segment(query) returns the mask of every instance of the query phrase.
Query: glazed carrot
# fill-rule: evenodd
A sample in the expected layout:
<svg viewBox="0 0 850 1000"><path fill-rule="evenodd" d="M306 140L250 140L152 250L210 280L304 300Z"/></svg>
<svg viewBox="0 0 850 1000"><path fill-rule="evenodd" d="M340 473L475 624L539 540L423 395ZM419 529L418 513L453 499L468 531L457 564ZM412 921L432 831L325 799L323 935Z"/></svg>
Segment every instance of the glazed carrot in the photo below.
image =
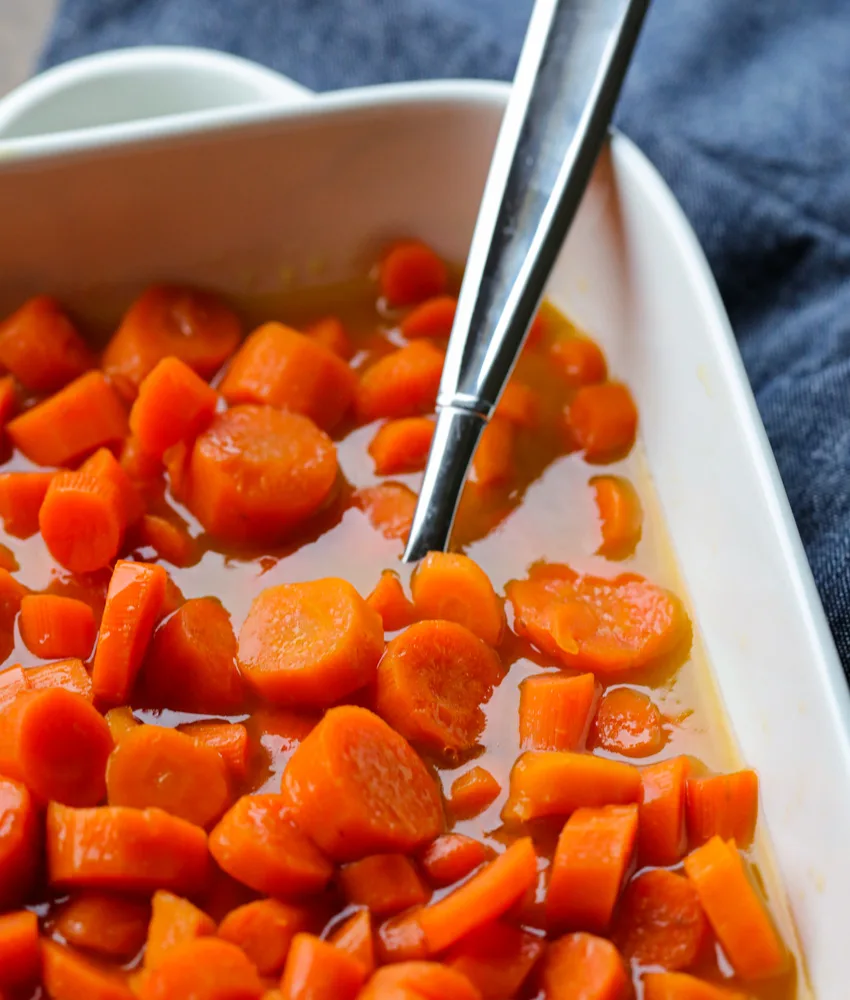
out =
<svg viewBox="0 0 850 1000"><path fill-rule="evenodd" d="M231 542L268 542L283 536L315 513L329 496L338 474L334 444L311 420L299 414L279 411L270 407L238 406L217 415L208 429L196 439L190 458L188 475L189 507L208 532Z"/></svg>
<svg viewBox="0 0 850 1000"><path fill-rule="evenodd" d="M546 901L548 927L570 930L582 929L601 933L607 930L621 890L632 868L638 828L638 805L632 804L578 809L572 814L561 831L552 864Z"/></svg>
<svg viewBox="0 0 850 1000"><path fill-rule="evenodd" d="M136 483L145 483L156 480L161 476L163 463L161 459L153 455L148 454L141 446L137 438L130 434L123 443L120 454L120 464L131 480Z"/></svg>
<svg viewBox="0 0 850 1000"><path fill-rule="evenodd" d="M612 559L621 559L631 554L639 542L642 531L643 512L637 492L627 479L617 476L600 476L591 478L590 485L594 490L597 509L599 514L602 542L596 553Z"/></svg>
<svg viewBox="0 0 850 1000"><path fill-rule="evenodd" d="M686 849L685 800L689 764L686 757L680 756L641 769L642 794L640 802L640 824L638 848L638 860L640 865L672 866L680 861Z"/></svg>
<svg viewBox="0 0 850 1000"><path fill-rule="evenodd" d="M54 927L69 945L124 961L131 959L139 952L146 939L152 910L148 903L108 893L95 891L83 891L73 894L61 907L56 915Z"/></svg>
<svg viewBox="0 0 850 1000"><path fill-rule="evenodd" d="M264 404L307 416L324 430L332 430L352 406L358 378L345 361L318 341L278 322L268 322L249 335L232 360L220 385L221 394L231 406L244 403Z"/></svg>
<svg viewBox="0 0 850 1000"><path fill-rule="evenodd" d="M250 743L259 749L269 775L268 779L263 787L263 791L276 791L280 789L282 772L294 752L317 724L320 717L318 713L266 707L261 705L246 719L245 724Z"/></svg>
<svg viewBox="0 0 850 1000"><path fill-rule="evenodd" d="M96 699L111 705L125 703L128 699L144 656L165 595L166 575L162 567L148 564L118 561L111 576L94 659L92 678Z"/></svg>
<svg viewBox="0 0 850 1000"><path fill-rule="evenodd" d="M142 381L161 359L170 356L178 358L204 379L210 379L236 348L241 338L241 325L235 313L216 297L205 293L171 286L154 286L145 291L130 307L104 352L102 360L104 369L127 398L134 398Z"/></svg>
<svg viewBox="0 0 850 1000"><path fill-rule="evenodd" d="M77 658L69 658L42 666L26 669L26 685L29 690L36 691L54 688L62 688L80 695L90 702L94 699L91 680L81 659Z"/></svg>
<svg viewBox="0 0 850 1000"><path fill-rule="evenodd" d="M738 975L749 980L777 975L786 967L788 955L763 901L751 881L737 849L716 836L684 858L685 873L695 888L708 920L730 963Z"/></svg>
<svg viewBox="0 0 850 1000"><path fill-rule="evenodd" d="M709 927L696 891L687 878L670 871L659 869L640 873L625 889L618 911L612 938L626 959L634 960L643 966L657 966L674 971L690 967L698 960L709 940Z"/></svg>
<svg viewBox="0 0 850 1000"><path fill-rule="evenodd" d="M210 826L225 812L231 800L228 769L221 755L211 748L198 743L189 736L174 730L152 725L142 725L127 733L110 754L106 770L106 785L109 805L144 809L151 807L160 809L201 827Z"/></svg>
<svg viewBox="0 0 850 1000"><path fill-rule="evenodd" d="M112 482L91 475L81 469L76 471L60 471L53 477L39 511L39 526L46 547L55 560L66 568L76 573L87 573L106 567L116 558L123 539L126 523L121 495Z"/></svg>
<svg viewBox="0 0 850 1000"><path fill-rule="evenodd" d="M347 706L331 708L291 756L283 775L283 792L291 800L298 825L335 861L355 860L374 853L410 851L433 840L443 829L443 815L438 789L431 775L406 741L380 718L362 707ZM373 781L373 774L381 774L380 782ZM328 802L334 802L334 810L328 810Z"/></svg>
<svg viewBox="0 0 850 1000"><path fill-rule="evenodd" d="M378 278L380 293L391 307L398 307L414 305L445 292L448 281L448 273L445 265L432 249L418 241L403 241L395 244L381 261Z"/></svg>
<svg viewBox="0 0 850 1000"><path fill-rule="evenodd" d="M545 944L541 938L504 923L497 921L481 927L466 936L454 945L447 953L444 960L448 967L463 974L479 991L483 1000L511 1000L519 992L531 971L544 952Z"/></svg>
<svg viewBox="0 0 850 1000"><path fill-rule="evenodd" d="M490 772L479 766L475 766L455 779L451 786L449 803L453 816L458 819L468 819L479 815L491 805L501 793L501 786Z"/></svg>
<svg viewBox="0 0 850 1000"><path fill-rule="evenodd" d="M38 517L40 508L54 475L54 472L0 472L0 517L3 521L5 532L19 538L26 538L38 532Z"/></svg>
<svg viewBox="0 0 850 1000"><path fill-rule="evenodd" d="M367 448L374 462L374 467L376 475L392 475L405 472L423 470L427 458L434 432L434 421L428 417L407 417L389 421L380 427Z"/></svg>
<svg viewBox="0 0 850 1000"><path fill-rule="evenodd" d="M566 382L568 386L577 388L581 386L604 382L607 376L607 365L602 350L591 340L584 337L573 337L565 338L559 337L552 342L548 352L555 368Z"/></svg>
<svg viewBox="0 0 850 1000"><path fill-rule="evenodd" d="M139 810L126 807L102 807L76 810L50 802L47 814L47 862L49 883L58 888L100 888L114 891L141 893L164 889L179 893L197 893L206 883L209 862L205 833L200 828L158 809Z"/></svg>
<svg viewBox="0 0 850 1000"><path fill-rule="evenodd" d="M516 841L501 855L481 869L468 881L438 902L424 908L418 917L423 931L427 948L431 954L440 952L477 928L498 918L508 910L537 878L536 859L531 839L527 837Z"/></svg>
<svg viewBox="0 0 850 1000"><path fill-rule="evenodd" d="M144 514L139 525L139 540L142 545L150 546L158 556L177 567L185 567L196 563L199 555L195 542L185 525L156 515Z"/></svg>
<svg viewBox="0 0 850 1000"><path fill-rule="evenodd" d="M97 479L110 482L116 489L120 497L125 525L135 525L140 519L144 510L144 503L138 490L126 471L107 447L99 449L82 464L79 470Z"/></svg>
<svg viewBox="0 0 850 1000"><path fill-rule="evenodd" d="M569 676L556 673L533 676L522 681L520 685L519 720L520 744L523 749L572 751L582 749L587 735L597 694L596 682L592 674Z"/></svg>
<svg viewBox="0 0 850 1000"><path fill-rule="evenodd" d="M150 642L139 677L146 699L156 707L201 714L228 715L238 711L243 701L242 681L236 663L237 645L229 614L215 598L194 598L187 601L156 630Z"/></svg>
<svg viewBox="0 0 850 1000"><path fill-rule="evenodd" d="M255 967L241 949L229 942L208 936L182 942L169 949L154 968L148 971L141 981L138 1000L173 1000L190 997L194 1000L260 1000L265 990Z"/></svg>
<svg viewBox="0 0 850 1000"><path fill-rule="evenodd" d="M491 646L498 646L505 626L505 617L502 601L498 598L488 577L480 567L467 556L455 553L431 552L418 565L411 579L412 598L420 618L441 619L461 624Z"/></svg>
<svg viewBox="0 0 850 1000"><path fill-rule="evenodd" d="M20 665L13 665L0 672L0 713L12 703L20 692L29 690L28 676L29 671L25 671Z"/></svg>
<svg viewBox="0 0 850 1000"><path fill-rule="evenodd" d="M627 1000L631 995L631 987L624 964L616 949L609 941L587 933L573 933L565 936L552 943L547 950L541 973L541 983L545 1000L575 1000L578 996L583 1000Z"/></svg>
<svg viewBox="0 0 850 1000"><path fill-rule="evenodd" d="M295 935L308 929L312 921L310 910L270 899L261 899L238 907L229 913L220 924L217 932L219 937L240 947L264 977L281 973L292 941Z"/></svg>
<svg viewBox="0 0 850 1000"><path fill-rule="evenodd" d="M430 895L412 861L403 854L380 854L367 857L343 867L339 874L339 885L348 903L367 907L372 914L382 917L424 904Z"/></svg>
<svg viewBox="0 0 850 1000"><path fill-rule="evenodd" d="M331 944L355 958L362 966L367 976L373 973L375 965L374 940L370 915L368 909L361 909L350 917L333 932L329 939Z"/></svg>
<svg viewBox="0 0 850 1000"><path fill-rule="evenodd" d="M404 347L375 361L361 376L355 399L355 411L360 422L367 423L380 418L404 418L431 412L435 405L445 354L429 341L415 341Z"/></svg>
<svg viewBox="0 0 850 1000"><path fill-rule="evenodd" d="M412 309L401 321L400 328L403 335L408 339L426 338L447 339L452 331L457 305L456 297L449 295L439 295L428 299Z"/></svg>
<svg viewBox="0 0 850 1000"><path fill-rule="evenodd" d="M384 482L377 486L358 490L353 498L354 505L366 513L372 526L388 539L407 539L417 501L417 495L406 485L393 482Z"/></svg>
<svg viewBox="0 0 850 1000"><path fill-rule="evenodd" d="M6 426L7 433L14 444L23 454L38 465L53 466L65 465L101 446L121 441L128 433L127 415L118 395L101 372L94 371L80 377L52 396L13 419Z"/></svg>
<svg viewBox="0 0 850 1000"><path fill-rule="evenodd" d="M22 640L30 652L44 659L70 657L85 659L91 652L96 635L96 626L93 613L89 605L75 599L46 594L26 596L22 599L19 623Z"/></svg>
<svg viewBox="0 0 850 1000"><path fill-rule="evenodd" d="M621 383L607 382L601 384L587 385L580 387L567 410L567 428L573 439L588 461L595 462L609 461L628 452L634 443L637 424L637 410L628 388Z"/></svg>
<svg viewBox="0 0 850 1000"><path fill-rule="evenodd" d="M480 993L463 973L437 962L419 961L408 961L380 969L371 978L365 988L358 996L358 1000L482 1000Z"/></svg>
<svg viewBox="0 0 850 1000"><path fill-rule="evenodd" d="M4 909L19 905L27 898L34 884L40 856L40 821L37 808L27 787L13 779L0 775L0 829L4 830L0 841L0 906Z"/></svg>
<svg viewBox="0 0 850 1000"><path fill-rule="evenodd" d="M385 632L391 632L398 631L413 623L416 618L416 612L412 602L408 600L398 574L391 570L383 570L377 585L367 598L367 602L381 617Z"/></svg>
<svg viewBox="0 0 850 1000"><path fill-rule="evenodd" d="M624 805L639 801L641 790L640 770L631 765L579 753L527 751L518 758L511 771L509 799L502 813L502 819L524 821L547 816L567 816L581 807L596 808L607 805Z"/></svg>
<svg viewBox="0 0 850 1000"><path fill-rule="evenodd" d="M614 753L633 758L650 756L659 752L664 746L666 738L661 715L656 705L645 692L626 687L607 689L600 701L588 737L588 748L601 748Z"/></svg>
<svg viewBox="0 0 850 1000"><path fill-rule="evenodd" d="M41 967L38 929L38 919L35 913L27 911L19 911L0 915L0 988L32 988L36 983L40 975Z"/></svg>
<svg viewBox="0 0 850 1000"><path fill-rule="evenodd" d="M113 741L116 745L141 724L133 715L132 709L126 705L108 710L105 715L105 719L109 728Z"/></svg>
<svg viewBox="0 0 850 1000"><path fill-rule="evenodd" d="M285 796L276 794L242 796L211 832L209 840L210 851L221 868L233 877L261 893L285 897L316 892L324 888L333 873L331 864L309 839L292 823L291 809Z"/></svg>
<svg viewBox="0 0 850 1000"><path fill-rule="evenodd" d="M44 939L41 943L42 981L46 995L55 1000L136 1000L129 986L126 977L112 966L104 965L53 941Z"/></svg>
<svg viewBox="0 0 850 1000"><path fill-rule="evenodd" d="M461 834L451 833L437 837L420 855L420 863L430 882L436 887L443 887L454 883L467 876L491 857L491 850L479 841Z"/></svg>
<svg viewBox="0 0 850 1000"><path fill-rule="evenodd" d="M151 970L159 966L168 952L178 945L216 934L216 925L209 916L188 900L164 890L157 890L153 895L151 903L151 916L147 933L147 941L144 959L144 969Z"/></svg>
<svg viewBox="0 0 850 1000"><path fill-rule="evenodd" d="M18 407L18 390L17 383L13 375L5 375L0 378L0 427L5 427L5 424L16 414Z"/></svg>
<svg viewBox="0 0 850 1000"><path fill-rule="evenodd" d="M648 973L642 979L644 1000L749 1000L749 995L705 981L684 973L667 972L663 973Z"/></svg>
<svg viewBox="0 0 850 1000"><path fill-rule="evenodd" d="M281 994L285 1000L355 1000L360 994L360 990L366 978L366 970L357 959L330 943L306 933L298 933L292 941L281 981Z"/></svg>
<svg viewBox="0 0 850 1000"><path fill-rule="evenodd" d="M376 711L407 739L438 752L460 752L474 746L484 729L485 719L481 706L488 701L502 677L501 664L495 652L464 626L448 621L426 621L412 625L391 640L378 666L375 701Z"/></svg>
<svg viewBox="0 0 850 1000"><path fill-rule="evenodd" d="M591 576L579 576L567 567L544 567L558 576L542 577L533 575L529 580L510 582L506 587L506 594L514 609L516 631L546 653L559 659L568 666L601 674L615 674L645 666L678 648L689 638L690 624L682 603L671 593L634 574L622 574L610 580Z"/></svg>
<svg viewBox="0 0 850 1000"><path fill-rule="evenodd" d="M0 716L0 773L24 783L38 800L59 802L74 806L95 805L104 798L104 769L113 744L106 721L83 696L61 688L45 690L21 692Z"/></svg>
<svg viewBox="0 0 850 1000"><path fill-rule="evenodd" d="M538 399L533 389L524 383L512 379L505 388L493 415L498 418L527 429L535 429L539 422L539 410Z"/></svg>
<svg viewBox="0 0 850 1000"><path fill-rule="evenodd" d="M312 323L303 333L346 361L350 360L355 352L348 335L342 322L338 317L329 316Z"/></svg>
<svg viewBox="0 0 850 1000"><path fill-rule="evenodd" d="M178 730L197 742L218 752L225 762L233 778L240 780L245 777L248 767L250 744L247 731L244 725L235 723L197 721L181 725Z"/></svg>
<svg viewBox="0 0 850 1000"><path fill-rule="evenodd" d="M83 340L56 301L46 296L31 298L0 325L0 364L14 375L25 388L35 393L48 393L56 391L94 366L94 358Z"/></svg>
<svg viewBox="0 0 850 1000"><path fill-rule="evenodd" d="M378 928L375 943L379 964L398 963L423 960L428 956L424 935L419 919L423 908L419 907L384 921Z"/></svg>
<svg viewBox="0 0 850 1000"><path fill-rule="evenodd" d="M706 842L716 835L725 840L734 840L740 848L747 848L753 839L758 813L758 776L753 770L743 770L731 774L689 778L686 787L686 811L688 836L692 845L698 846Z"/></svg>
<svg viewBox="0 0 850 1000"><path fill-rule="evenodd" d="M514 458L515 454L516 434L515 425L502 417L494 416L484 428L473 457L471 468L471 481L481 487L493 487L502 485L512 478L515 470Z"/></svg>

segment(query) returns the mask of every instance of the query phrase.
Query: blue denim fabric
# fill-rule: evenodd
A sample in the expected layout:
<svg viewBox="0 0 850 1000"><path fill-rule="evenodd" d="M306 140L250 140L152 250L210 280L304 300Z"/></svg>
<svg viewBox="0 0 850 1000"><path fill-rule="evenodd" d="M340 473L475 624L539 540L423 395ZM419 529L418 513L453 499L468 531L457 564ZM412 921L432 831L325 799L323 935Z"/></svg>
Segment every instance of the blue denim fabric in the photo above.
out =
<svg viewBox="0 0 850 1000"><path fill-rule="evenodd" d="M655 0L620 105L617 122L657 164L690 217L717 277L846 670L850 673L850 9L844 0ZM511 78L530 8L530 0L63 0L43 57L44 66L98 50L143 43L194 44L224 49L266 63L317 90L388 81L441 77Z"/></svg>

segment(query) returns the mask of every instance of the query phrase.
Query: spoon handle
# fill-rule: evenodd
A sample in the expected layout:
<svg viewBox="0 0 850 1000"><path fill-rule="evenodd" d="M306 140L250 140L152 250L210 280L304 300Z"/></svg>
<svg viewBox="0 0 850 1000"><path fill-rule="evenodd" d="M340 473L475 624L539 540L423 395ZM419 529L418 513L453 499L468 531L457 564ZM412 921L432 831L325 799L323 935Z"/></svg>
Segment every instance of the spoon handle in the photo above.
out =
<svg viewBox="0 0 850 1000"><path fill-rule="evenodd" d="M581 201L603 141L650 0L536 0L488 176L466 266L437 402L437 426L404 558L407 562L447 547L459 498L478 439L510 376L540 302L546 282Z"/></svg>

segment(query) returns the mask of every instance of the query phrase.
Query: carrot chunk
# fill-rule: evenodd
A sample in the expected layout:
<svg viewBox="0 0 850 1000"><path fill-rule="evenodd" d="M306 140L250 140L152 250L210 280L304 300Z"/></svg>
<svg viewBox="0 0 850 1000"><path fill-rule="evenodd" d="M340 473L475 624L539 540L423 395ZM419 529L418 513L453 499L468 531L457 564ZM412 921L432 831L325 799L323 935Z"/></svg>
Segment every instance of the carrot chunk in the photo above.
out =
<svg viewBox="0 0 850 1000"><path fill-rule="evenodd" d="M545 944L542 938L497 921L481 927L464 937L449 950L444 959L448 967L463 974L479 991L483 1000L510 1000L519 992L531 971L544 952Z"/></svg>
<svg viewBox="0 0 850 1000"><path fill-rule="evenodd" d="M423 908L419 907L385 920L378 928L376 939L376 948L380 964L398 963L423 960L428 956L423 930L418 920Z"/></svg>
<svg viewBox="0 0 850 1000"><path fill-rule="evenodd" d="M355 352L354 348L342 322L338 317L329 316L312 323L303 333L346 361L350 360Z"/></svg>
<svg viewBox="0 0 850 1000"><path fill-rule="evenodd" d="M671 593L634 574L622 574L610 580L591 576L579 576L567 567L546 567L528 580L510 582L505 589L514 610L516 630L546 653L557 658L568 666L603 674L615 674L642 667L671 652L688 637L690 624L682 603Z"/></svg>
<svg viewBox="0 0 850 1000"><path fill-rule="evenodd" d="M248 769L250 745L248 734L244 725L235 723L197 721L180 725L179 730L197 742L218 752L227 766L233 778L240 780L244 778Z"/></svg>
<svg viewBox="0 0 850 1000"><path fill-rule="evenodd" d="M606 690L601 699L589 734L588 743L589 748L599 748L633 758L646 757L657 753L664 747L665 735L661 715L657 707L646 693L630 688L622 687Z"/></svg>
<svg viewBox="0 0 850 1000"><path fill-rule="evenodd" d="M311 923L311 915L308 910L271 899L264 899L251 902L232 910L224 919L218 929L218 936L241 948L263 976L272 976L282 971L293 939L297 934L307 930Z"/></svg>
<svg viewBox="0 0 850 1000"><path fill-rule="evenodd" d="M407 538L412 522L417 501L417 495L403 483L386 482L374 487L365 488L357 491L353 498L354 505L365 512L372 526L390 540Z"/></svg>
<svg viewBox="0 0 850 1000"><path fill-rule="evenodd" d="M501 786L491 773L482 767L475 766L454 780L451 787L449 804L454 818L467 819L479 815L491 805L501 793Z"/></svg>
<svg viewBox="0 0 850 1000"><path fill-rule="evenodd" d="M65 658L87 659L91 652L97 631L93 613L89 605L79 600L48 594L26 595L21 602L19 625L22 640L30 652L44 659Z"/></svg>
<svg viewBox="0 0 850 1000"><path fill-rule="evenodd" d="M381 426L368 446L368 451L374 462L375 473L379 475L391 475L424 469L434 432L434 421L428 417L407 417L387 422Z"/></svg>
<svg viewBox="0 0 850 1000"><path fill-rule="evenodd" d="M316 892L324 888L333 873L331 864L306 836L293 825L289 806L286 797L278 794L244 795L224 816L210 834L210 851L221 868L233 877L254 889L268 895L285 897Z"/></svg>
<svg viewBox="0 0 850 1000"><path fill-rule="evenodd" d="M416 611L404 592L403 586L397 573L390 570L383 570L377 585L367 598L367 602L381 617L385 632L391 632L398 631L413 623L416 618Z"/></svg>
<svg viewBox="0 0 850 1000"><path fill-rule="evenodd" d="M457 298L450 295L439 295L428 299L412 309L401 321L400 328L403 335L409 340L421 338L447 339L451 333L457 306Z"/></svg>
<svg viewBox="0 0 850 1000"><path fill-rule="evenodd" d="M33 691L54 688L61 688L79 694L88 701L93 701L93 690L91 680L81 659L77 658L70 658L38 667L29 668L26 672L26 684L28 689Z"/></svg>
<svg viewBox="0 0 850 1000"><path fill-rule="evenodd" d="M403 854L382 854L367 857L343 867L339 875L339 883L345 897L350 903L367 907L375 916L381 917L426 903L429 893L412 861Z"/></svg>
<svg viewBox="0 0 850 1000"><path fill-rule="evenodd" d="M51 393L61 388L94 366L94 358L83 340L56 301L46 296L38 296L27 301L0 325L0 364L10 371L25 388L35 393Z"/></svg>
<svg viewBox="0 0 850 1000"><path fill-rule="evenodd" d="M208 532L227 541L238 542L267 542L280 538L314 514L328 498L337 476L336 452L332 442L311 420L299 414L279 411L270 407L238 406L217 414L209 428L196 439L189 462L189 507Z"/></svg>
<svg viewBox="0 0 850 1000"><path fill-rule="evenodd" d="M136 1000L126 978L112 966L104 965L50 940L43 940L41 944L42 980L45 992L53 1000L128 1000Z"/></svg>
<svg viewBox="0 0 850 1000"><path fill-rule="evenodd" d="M158 480L162 472L163 462L155 456L147 453L141 446L137 438L131 435L125 439L120 452L120 464L131 480L136 483L147 483Z"/></svg>
<svg viewBox="0 0 850 1000"><path fill-rule="evenodd" d="M688 836L693 845L698 846L718 835L724 840L734 840L740 848L747 848L751 843L754 835L758 812L758 777L753 770L743 770L730 774L688 779L686 789L686 811Z"/></svg>
<svg viewBox="0 0 850 1000"><path fill-rule="evenodd" d="M328 940L336 947L352 956L361 964L367 976L373 973L375 966L375 956L372 926L369 911L365 909L361 909L350 917L334 931Z"/></svg>
<svg viewBox="0 0 850 1000"><path fill-rule="evenodd" d="M420 856L420 862L430 882L436 887L443 887L455 883L468 875L490 858L491 850L479 841L461 834L451 833L437 837Z"/></svg>
<svg viewBox="0 0 850 1000"><path fill-rule="evenodd" d="M181 441L192 441L210 422L215 412L218 399L217 393L185 363L176 357L167 357L160 360L141 382L129 416L129 426L141 449L160 459L168 448Z"/></svg>
<svg viewBox="0 0 850 1000"><path fill-rule="evenodd" d="M169 356L177 357L204 379L211 379L236 348L241 338L241 324L233 311L214 296L188 289L168 286L154 286L145 291L130 307L104 352L102 361L104 369L127 398L134 398L142 381L160 360Z"/></svg>
<svg viewBox="0 0 850 1000"><path fill-rule="evenodd" d="M627 453L634 443L637 425L637 411L629 389L621 383L608 382L603 384L586 385L579 388L568 409L567 418L568 430L588 461L595 462L609 461Z"/></svg>
<svg viewBox="0 0 850 1000"><path fill-rule="evenodd" d="M26 899L34 883L40 855L40 842L38 810L27 787L11 778L0 775L0 828L3 832L0 842L0 907L6 909L20 904Z"/></svg>
<svg viewBox="0 0 850 1000"><path fill-rule="evenodd" d="M80 377L52 396L13 419L6 426L7 433L15 446L28 458L40 466L64 466L101 446L116 443L128 435L127 414L118 395L102 373L94 371Z"/></svg>
<svg viewBox="0 0 850 1000"><path fill-rule="evenodd" d="M47 814L47 859L49 883L59 888L85 887L144 893L160 888L187 894L198 892L205 884L208 871L207 839L202 829L158 809L139 810L125 807L101 807L76 810L50 802Z"/></svg>
<svg viewBox="0 0 850 1000"><path fill-rule="evenodd" d="M642 531L643 513L636 490L627 479L617 476L599 476L591 479L589 484L594 488L596 506L599 514L602 542L597 550L598 554L613 559L624 558L632 553L640 540Z"/></svg>
<svg viewBox="0 0 850 1000"><path fill-rule="evenodd" d="M595 809L581 808L572 814L561 831L552 865L546 904L547 921L550 927L572 930L581 929L602 933L607 930L622 887L629 875L633 862L638 829L638 804L607 806Z"/></svg>
<svg viewBox="0 0 850 1000"><path fill-rule="evenodd" d="M366 971L358 960L330 943L306 933L298 933L292 941L281 981L281 994L285 1000L355 1000L359 995L366 977Z"/></svg>
<svg viewBox="0 0 850 1000"><path fill-rule="evenodd" d="M464 626L491 646L499 645L505 625L505 617L502 602L497 596L489 579L481 568L466 555L431 551L418 565L411 579L411 588L414 604L420 617L452 621Z"/></svg>
<svg viewBox="0 0 850 1000"><path fill-rule="evenodd" d="M0 915L0 988L32 988L39 978L41 967L37 915L28 911L19 911Z"/></svg>
<svg viewBox="0 0 850 1000"><path fill-rule="evenodd" d="M480 992L462 972L437 962L419 961L405 961L377 970L359 996L357 1000L482 1000Z"/></svg>
<svg viewBox="0 0 850 1000"><path fill-rule="evenodd" d="M39 530L39 511L54 476L54 472L8 472L0 474L0 515L7 533L18 538L28 538Z"/></svg>
<svg viewBox="0 0 850 1000"><path fill-rule="evenodd" d="M381 358L370 366L361 376L355 399L355 411L360 422L367 423L380 418L404 418L431 412L435 406L444 360L444 353L427 340L414 342Z"/></svg>
<svg viewBox="0 0 850 1000"><path fill-rule="evenodd" d="M716 836L684 858L685 873L695 888L708 920L726 955L737 974L747 979L756 979L777 975L787 966L788 955L764 903L750 880L738 850Z"/></svg>
<svg viewBox="0 0 850 1000"><path fill-rule="evenodd" d="M203 937L181 943L168 950L159 963L142 978L139 993L139 1000L173 1000L190 997L194 1000L260 1000L265 989L256 969L242 950L229 942L212 937Z"/></svg>
<svg viewBox="0 0 850 1000"><path fill-rule="evenodd" d="M283 790L292 802L299 826L335 861L355 860L374 853L408 852L429 842L443 830L443 816L438 788L425 766L403 737L376 715L360 707L346 706L331 709L294 752L283 773Z"/></svg>
<svg viewBox="0 0 850 1000"><path fill-rule="evenodd" d="M485 719L481 706L487 702L502 676L501 664L496 653L464 626L449 621L426 621L412 625L390 641L378 666L375 703L377 712L408 740L434 750L457 753L474 746L484 729Z"/></svg>
<svg viewBox="0 0 850 1000"><path fill-rule="evenodd" d="M582 386L604 382L607 376L607 365L604 355L596 343L585 337L559 337L553 341L549 349L549 354L555 369L570 387L578 388Z"/></svg>
<svg viewBox="0 0 850 1000"><path fill-rule="evenodd" d="M623 962L615 947L609 941L587 933L573 933L560 938L549 946L542 968L541 983L545 1000L575 1000L578 996L583 1000L626 1000L631 994L631 985Z"/></svg>
<svg viewBox="0 0 850 1000"><path fill-rule="evenodd" d="M177 567L184 567L194 564L199 558L195 542L184 524L155 515L144 514L139 525L139 540L142 545L150 546L159 557Z"/></svg>
<svg viewBox="0 0 850 1000"><path fill-rule="evenodd" d="M67 943L79 948L123 961L133 958L145 943L152 909L147 903L104 892L83 891L74 894L61 907L55 919L55 928Z"/></svg>
<svg viewBox="0 0 850 1000"><path fill-rule="evenodd" d="M511 479L515 470L515 455L516 433L514 424L499 416L494 416L485 427L480 438L472 460L470 480L479 486L485 488L503 485Z"/></svg>
<svg viewBox="0 0 850 1000"><path fill-rule="evenodd" d="M261 326L248 337L232 360L220 386L221 393L230 405L249 403L264 404L307 416L324 430L334 429L353 403L358 378L345 361L317 340L277 322L270 322Z"/></svg>
<svg viewBox="0 0 850 1000"><path fill-rule="evenodd" d="M139 521L144 511L144 504L137 488L126 471L109 449L104 447L99 449L82 464L79 471L101 480L111 483L117 491L120 498L124 525L134 525Z"/></svg>
<svg viewBox="0 0 850 1000"><path fill-rule="evenodd" d="M104 770L113 744L106 721L83 696L60 688L46 690L21 692L0 716L0 773L24 783L38 800L59 802L73 806L95 805L103 799L105 791Z"/></svg>
<svg viewBox="0 0 850 1000"><path fill-rule="evenodd" d="M518 758L511 771L509 799L502 813L502 819L524 821L549 816L567 816L582 807L596 808L607 805L624 805L639 801L641 790L640 770L631 765L579 753L527 751Z"/></svg>
<svg viewBox="0 0 850 1000"><path fill-rule="evenodd" d="M214 935L216 931L215 923L208 915L188 900L163 890L157 890L152 897L151 913L144 959L145 970L152 970L159 966L169 951L181 944Z"/></svg>
<svg viewBox="0 0 850 1000"><path fill-rule="evenodd" d="M391 308L414 305L445 292L448 282L448 272L446 266L431 248L418 241L404 241L395 244L381 261L378 277L380 292Z"/></svg>
<svg viewBox="0 0 850 1000"><path fill-rule="evenodd" d="M687 758L680 756L641 769L642 795L640 803L640 824L638 850L639 865L670 866L680 862L687 845L685 818L686 787L689 765Z"/></svg>
<svg viewBox="0 0 850 1000"><path fill-rule="evenodd" d="M667 972L663 973L648 973L642 979L644 1000L750 1000L749 995L713 984L684 973Z"/></svg>
<svg viewBox="0 0 850 1000"><path fill-rule="evenodd" d="M513 380L506 386L495 410L493 416L522 428L531 429L536 428L539 422L539 408L537 396L532 388L520 382Z"/></svg>
<svg viewBox="0 0 850 1000"><path fill-rule="evenodd" d="M520 744L523 749L573 751L582 749L588 732L597 691L593 674L582 674L572 677L559 674L545 674L526 678L520 685L519 721Z"/></svg>
<svg viewBox="0 0 850 1000"><path fill-rule="evenodd" d="M149 564L118 561L110 579L93 666L92 679L96 698L111 705L124 704L129 697L165 597L166 575L162 567Z"/></svg>
<svg viewBox="0 0 850 1000"><path fill-rule="evenodd" d="M121 497L113 483L92 475L82 469L75 471L60 471L53 477L39 511L39 528L48 551L62 566L76 573L91 572L108 566L116 557L122 542L126 525Z"/></svg>

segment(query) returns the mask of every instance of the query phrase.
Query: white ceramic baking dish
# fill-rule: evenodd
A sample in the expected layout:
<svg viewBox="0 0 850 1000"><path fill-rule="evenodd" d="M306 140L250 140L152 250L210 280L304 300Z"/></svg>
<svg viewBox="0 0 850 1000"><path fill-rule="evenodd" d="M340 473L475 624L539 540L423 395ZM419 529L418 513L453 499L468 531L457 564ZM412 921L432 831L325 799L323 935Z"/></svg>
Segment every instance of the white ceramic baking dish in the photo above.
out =
<svg viewBox="0 0 850 1000"><path fill-rule="evenodd" d="M846 996L846 907L850 892L850 700L840 665L720 298L694 235L662 179L626 137L613 135L551 281L550 298L603 344L615 371L629 381L640 406L642 443L697 620L743 757L761 774L764 813L816 996L831 1000ZM328 281L360 269L383 239L410 232L428 241L450 259L464 259L506 95L504 85L464 82L380 87L322 96L306 102L283 81L279 103L225 109L0 143L0 315L31 294L49 290L84 314L93 295L108 308L151 279L170 278L241 293L274 290L291 281Z"/></svg>

